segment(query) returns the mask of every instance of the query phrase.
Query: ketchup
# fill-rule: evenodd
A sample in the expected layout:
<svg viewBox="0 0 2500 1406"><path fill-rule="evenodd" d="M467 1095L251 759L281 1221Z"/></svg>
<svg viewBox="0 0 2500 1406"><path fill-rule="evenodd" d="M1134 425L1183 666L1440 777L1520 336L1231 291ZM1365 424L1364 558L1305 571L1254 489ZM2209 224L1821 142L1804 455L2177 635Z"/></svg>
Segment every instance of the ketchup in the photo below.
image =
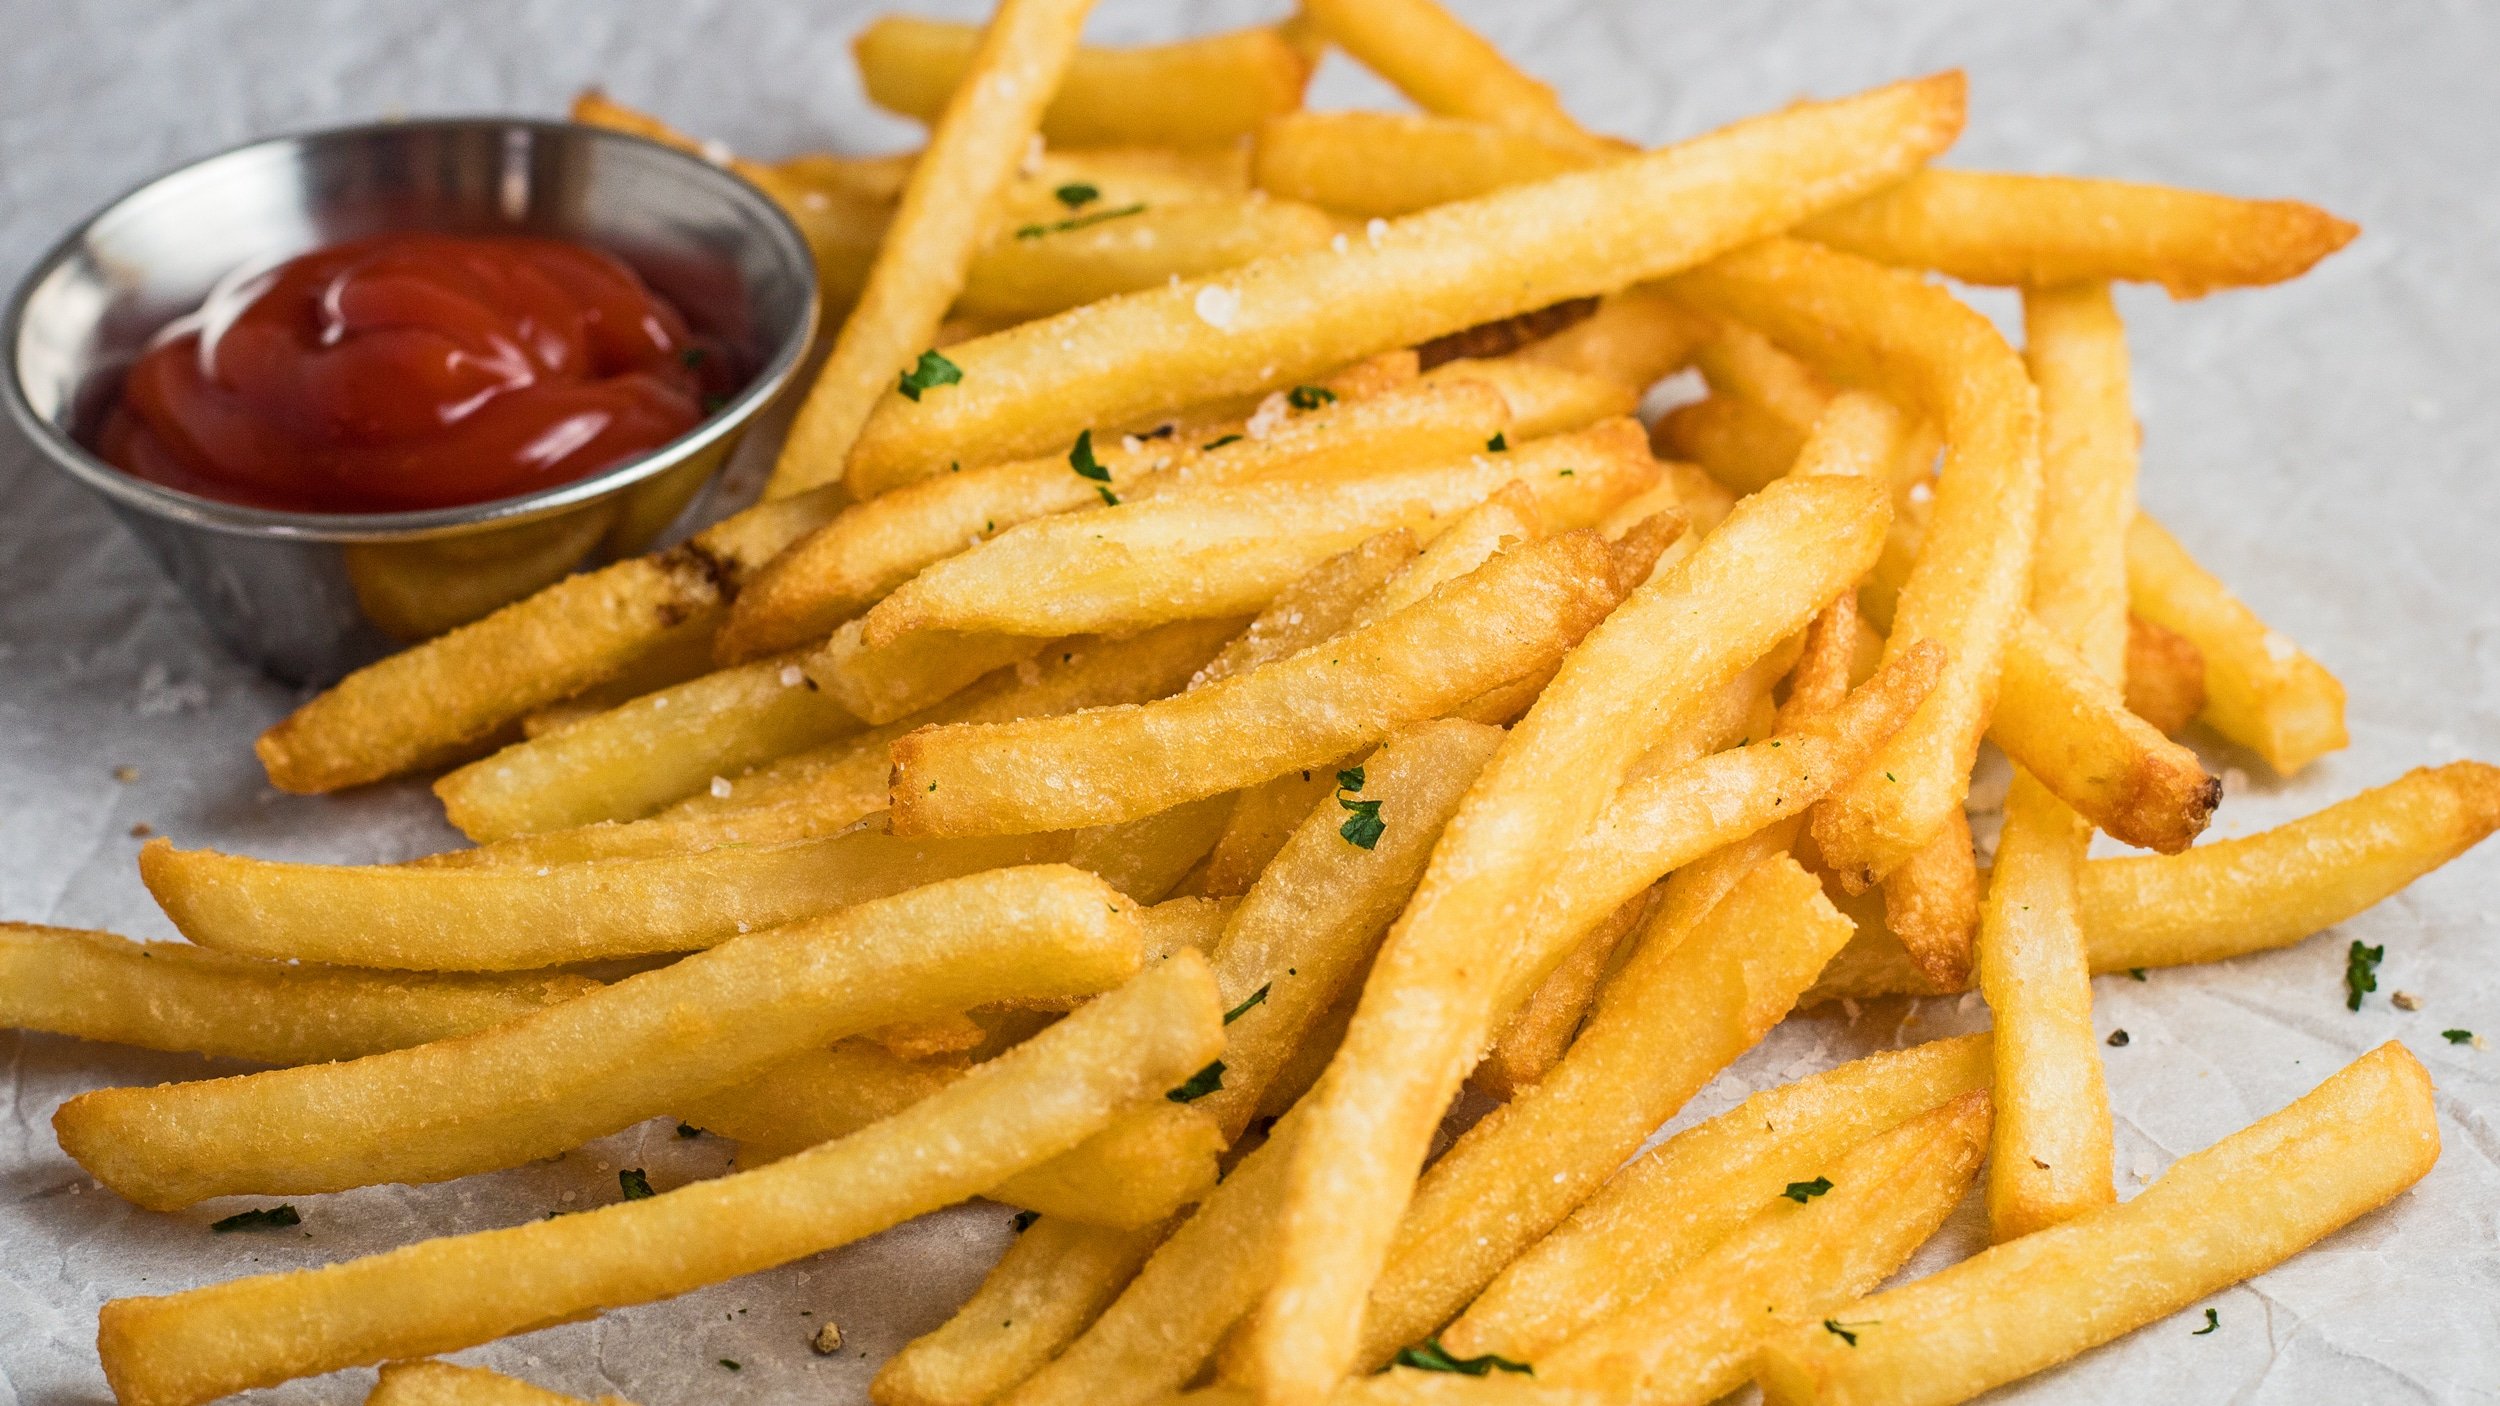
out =
<svg viewBox="0 0 2500 1406"><path fill-rule="evenodd" d="M681 315L616 258L582 245L544 237L394 233L336 245L221 285L198 311L163 329L129 371L120 399L101 426L96 447L107 461L144 480L223 501L286 511L349 513L437 508L495 500L572 481L674 439L704 418L708 392L730 388L724 349L695 339Z"/></svg>

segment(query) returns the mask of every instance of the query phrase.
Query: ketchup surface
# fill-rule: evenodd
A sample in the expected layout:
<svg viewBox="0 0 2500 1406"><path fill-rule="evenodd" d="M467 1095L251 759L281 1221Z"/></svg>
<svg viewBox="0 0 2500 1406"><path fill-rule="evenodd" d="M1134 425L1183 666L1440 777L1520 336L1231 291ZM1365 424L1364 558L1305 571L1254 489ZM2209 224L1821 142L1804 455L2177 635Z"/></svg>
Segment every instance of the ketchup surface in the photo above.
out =
<svg viewBox="0 0 2500 1406"><path fill-rule="evenodd" d="M681 315L616 258L583 245L541 237L395 233L339 244L220 286L199 310L165 328L130 370L120 399L97 434L100 455L134 476L202 496L275 510L344 513L424 509L489 501L569 482L674 439L704 418L707 391L728 389L727 354L692 337Z"/></svg>

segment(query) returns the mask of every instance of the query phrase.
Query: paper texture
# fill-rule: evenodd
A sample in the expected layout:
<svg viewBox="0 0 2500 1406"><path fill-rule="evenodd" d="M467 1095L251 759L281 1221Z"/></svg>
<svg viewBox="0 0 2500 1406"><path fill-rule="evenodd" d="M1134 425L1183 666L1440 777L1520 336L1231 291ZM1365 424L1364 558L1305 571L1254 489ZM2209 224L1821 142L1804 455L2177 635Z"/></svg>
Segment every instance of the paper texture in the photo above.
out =
<svg viewBox="0 0 2500 1406"><path fill-rule="evenodd" d="M1790 101L1956 64L1973 76L1973 121L1954 163L2129 177L2314 200L2364 224L2366 236L2297 285L2182 304L2127 291L2145 436L2143 499L2196 554L2347 681L2354 745L2288 786L2235 756L2215 836L2255 830L2428 762L2500 756L2500 395L2500 7L2416 0L2361 6L2070 0L2029 4L1463 0L1457 6L1599 128L1655 142ZM2097 1022L2133 1038L2106 1053L2126 1193L2171 1161L2279 1107L2379 1040L2403 1037L2439 1080L2445 1157L2413 1193L2258 1281L2213 1297L2222 1328L2199 1337L2185 1314L1992 1399L2026 1402L2444 1403L2500 1400L2500 1052L2445 1044L2442 1028L2500 1031L2500 848L2485 848L2337 932L2260 959L2096 983ZM845 44L874 8L863 1L559 0L355 5L342 0L0 0L0 268L11 281L74 219L166 166L254 136L389 113L554 112L586 82L758 154L897 146L912 130L864 107ZM0 916L170 937L134 876L132 827L266 856L356 862L404 858L451 842L422 783L326 799L283 798L265 787L248 742L296 699L227 661L99 505L0 435ZM298 1230L211 1236L207 1223L254 1201L150 1215L101 1192L57 1151L48 1118L75 1091L219 1073L202 1061L0 1033L0 1406L68 1406L106 1399L92 1338L101 1301L331 1260L616 1198L618 1167L643 1166L660 1188L720 1168L728 1148L652 1124L541 1165L452 1184L301 1198ZM1007 1237L1008 1211L978 1203L784 1270L460 1355L561 1390L661 1405L699 1400L862 1402L872 1368L967 1294ZM1948 999L1794 1018L1699 1099L1687 1118L1869 1050L1979 1027L1985 1010ZM1134 40L1274 16L1283 5L1109 3L1094 32ZM2348 1013L2339 980L2348 938L2386 944L2380 996ZM1332 60L1312 103L1380 102L1382 89ZM358 1400L369 1372L281 1387L273 1400ZM1979 1221L1968 1210L1920 1259L1930 1268L1977 1246ZM808 1349L828 1317L847 1343L832 1359Z"/></svg>

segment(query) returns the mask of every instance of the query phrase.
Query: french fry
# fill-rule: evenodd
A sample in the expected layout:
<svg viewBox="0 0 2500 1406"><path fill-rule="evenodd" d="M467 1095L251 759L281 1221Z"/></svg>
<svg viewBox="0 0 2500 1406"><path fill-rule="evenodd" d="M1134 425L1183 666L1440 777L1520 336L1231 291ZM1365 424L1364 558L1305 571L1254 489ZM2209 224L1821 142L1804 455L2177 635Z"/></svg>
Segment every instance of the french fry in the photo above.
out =
<svg viewBox="0 0 2500 1406"><path fill-rule="evenodd" d="M1597 155L1629 150L1626 145L1594 136L1567 115L1552 89L1517 69L1501 52L1432 0L1310 0L1302 10L1322 35L1402 91L1427 111L1482 121L1531 134L1550 144Z"/></svg>
<svg viewBox="0 0 2500 1406"><path fill-rule="evenodd" d="M1066 836L973 841L899 839L870 824L830 836L753 848L726 846L689 853L530 867L518 864L329 866L270 861L206 850L177 850L160 837L141 850L140 875L180 932L199 945L245 956L417 971L516 971L593 959L695 950L750 932L808 919L931 883L1002 866L1065 860L1071 847Z"/></svg>
<svg viewBox="0 0 2500 1406"><path fill-rule="evenodd" d="M1029 521L928 568L861 617L859 637L867 648L888 648L913 631L988 631L1025 636L1066 634L1256 611L1303 572L1374 534L1403 527L1427 535L1437 519L1462 511L1514 480L1528 484L1543 511L1559 526L1585 526L1654 480L1655 472L1634 422L1619 419L1579 432L1436 464L1328 481L1278 481L1176 493L1094 512Z"/></svg>
<svg viewBox="0 0 2500 1406"><path fill-rule="evenodd" d="M1773 422L1802 445L1821 420L1837 391L1830 381L1804 362L1780 350L1760 332L1740 322L1724 322L1693 350L1694 364L1714 392L1731 397L1770 416Z"/></svg>
<svg viewBox="0 0 2500 1406"><path fill-rule="evenodd" d="M1209 853L1225 827L1233 801L1230 795L1218 794L1182 801L1155 813L1078 830L1072 837L1068 862L1097 875L1139 903L1159 903Z"/></svg>
<svg viewBox="0 0 2500 1406"><path fill-rule="evenodd" d="M2187 638L2203 655L2206 699L2201 717L2226 738L2250 749L2281 775L2293 775L2321 755L2347 746L2343 687L2321 664L2270 628L2191 558L2170 534L2151 519L2139 516L2128 529L2127 558L2130 598L2138 616Z"/></svg>
<svg viewBox="0 0 2500 1406"><path fill-rule="evenodd" d="M1687 364L1702 332L1701 322L1654 288L1631 288L1604 296L1593 316L1545 340L1521 349L1517 359L1608 377L1639 393Z"/></svg>
<svg viewBox="0 0 2500 1406"><path fill-rule="evenodd" d="M1340 230L1337 221L1313 205L1255 195L1244 198L1190 201L1138 208L1113 205L1098 198L1101 209L1084 208L1049 222L1027 224L974 258L955 307L971 315L1016 321L1047 316L1091 301L1161 285L1171 278L1194 278L1233 268L1257 258L1323 246Z"/></svg>
<svg viewBox="0 0 2500 1406"><path fill-rule="evenodd" d="M2165 735L2176 736L2206 707L2205 660L2200 648L2184 636L2131 613L2125 658L2125 701L2128 709Z"/></svg>
<svg viewBox="0 0 2500 1406"><path fill-rule="evenodd" d="M1138 1230L1114 1230L1046 1216L1024 1228L975 1293L944 1324L906 1345L881 1367L869 1387L875 1406L985 1406L1037 1371L1092 1323L1137 1271L1169 1229L1160 1225Z"/></svg>
<svg viewBox="0 0 2500 1406"><path fill-rule="evenodd" d="M926 476L970 455L985 463L1052 451L1091 427L1119 428L1175 406L1271 390L1377 351L1673 272L1897 178L1949 142L1961 123L1962 81L1950 73L1827 104L1809 104L1591 172L1575 173L1406 217L1347 247L1268 257L1216 278L1124 295L961 345L949 353L964 379L913 402L891 395L879 405L853 451L849 483L863 498Z"/></svg>
<svg viewBox="0 0 2500 1406"><path fill-rule="evenodd" d="M1396 218L1455 201L1473 198L1507 185L1549 178L1590 165L1589 154L1579 142L1556 143L1529 131L1485 121L1427 115L1350 110L1288 113L1269 119L1258 130L1252 152L1252 179L1261 190L1355 216Z"/></svg>
<svg viewBox="0 0 2500 1406"><path fill-rule="evenodd" d="M1807 219L1797 234L1884 263L1934 270L1964 282L2039 287L2091 281L2131 281L2160 283L2176 298L2195 298L2218 289L2269 284L2295 277L2354 238L2359 228L2313 206L2286 200L2249 200L2168 187L2068 177L1926 170L1862 202Z"/></svg>
<svg viewBox="0 0 2500 1406"><path fill-rule="evenodd" d="M1790 471L1803 441L1771 414L1738 396L1715 395L1677 407L1659 420L1652 437L1659 454L1699 463L1725 486L1738 493L1750 493Z"/></svg>
<svg viewBox="0 0 2500 1406"><path fill-rule="evenodd" d="M2005 658L1997 709L1989 724L1989 736L2016 762L2097 827L2126 843L2167 853L2181 852L2201 833L2222 797L2220 784L2189 751L2125 708L2122 691L2027 616L2017 622Z"/></svg>
<svg viewBox="0 0 2500 1406"><path fill-rule="evenodd" d="M1298 108L1311 65L1291 41L1272 26L1231 31L1176 43L1132 48L1084 47L1077 49L1040 119L1040 132L1053 146L1220 146L1248 134L1269 117ZM896 114L935 121L973 65L979 27L889 14L871 23L852 46L870 100Z"/></svg>
<svg viewBox="0 0 2500 1406"><path fill-rule="evenodd" d="M1959 989L1969 983L1982 913L1983 899L1967 814L1957 811L1947 813L1946 823L1934 838L1882 880L1881 890L1886 923L1928 982L1941 989Z"/></svg>
<svg viewBox="0 0 2500 1406"><path fill-rule="evenodd" d="M1025 153L1073 57L1091 0L1001 0L982 30L907 181L851 314L844 322L793 421L766 489L768 497L786 497L836 480L876 402L901 377L915 387L913 360L932 346L940 324L964 287L970 266L983 241L988 210Z"/></svg>
<svg viewBox="0 0 2500 1406"><path fill-rule="evenodd" d="M638 819L704 787L711 778L743 771L789 753L831 742L866 725L811 685L795 661L784 657L723 670L654 693L548 735L519 743L437 779L434 789L452 824L479 843L605 821Z"/></svg>
<svg viewBox="0 0 2500 1406"><path fill-rule="evenodd" d="M1250 1349L1263 1388L1281 1400L1315 1399L1349 1369L1359 1354L1363 1302L1380 1270L1436 1122L1500 1015L1496 989L1520 973L1529 984L1555 956L1513 950L1568 846L1598 818L1610 792L1665 723L1795 632L1873 562L1890 508L1880 488L1847 480L1815 479L1775 485L1744 503L1689 556L1642 586L1567 658L1560 673L1506 740L1446 833L1416 897L1384 946L1344 1045L1306 1106L1277 1253L1280 1271L1258 1315Z"/></svg>
<svg viewBox="0 0 2500 1406"><path fill-rule="evenodd" d="M426 1359L386 1363L372 1392L365 1397L366 1406L594 1406L583 1399L559 1393L492 1371ZM632 1406L620 1397L609 1395L598 1398L595 1406Z"/></svg>
<svg viewBox="0 0 2500 1406"><path fill-rule="evenodd" d="M1433 717L1558 658L1621 599L1606 552L1592 534L1568 534L1506 552L1421 603L1323 649L1290 657L1156 704L1016 723L923 730L895 741L894 814L901 834L1010 833L1116 821L1342 758L1407 722Z"/></svg>
<svg viewBox="0 0 2500 1406"><path fill-rule="evenodd" d="M1335 793L1334 766L1326 764L1294 771L1237 792L1234 807L1196 882L1208 894L1245 894L1312 809Z"/></svg>
<svg viewBox="0 0 2500 1406"><path fill-rule="evenodd" d="M1507 441L1522 442L1585 428L1601 421L1631 414L1637 409L1640 389L1617 374L1530 357L1524 348L1516 354L1487 357L1457 357L1434 365L1423 375L1427 383L1483 384L1502 394L1510 413L1504 431Z"/></svg>
<svg viewBox="0 0 2500 1406"><path fill-rule="evenodd" d="M1690 1264L1794 1182L1808 1181L1859 1144L1956 1098L1989 1087L1988 1037L1982 1033L1881 1053L1755 1095L1725 1114L1682 1132L1619 1171L1566 1221L1511 1263L1440 1338L1450 1353L1463 1357L1491 1354L1533 1362L1595 1325L1615 1317Z"/></svg>
<svg viewBox="0 0 2500 1406"><path fill-rule="evenodd" d="M1568 1215L1688 1098L1779 1021L1853 929L1822 895L1818 880L1783 857L1757 869L1680 940L1651 927L1625 969L1608 985L1582 1034L1546 1078L1477 1123L1422 1177L1371 1296L1357 1368L1375 1367L1451 1318L1511 1260Z"/></svg>
<svg viewBox="0 0 2500 1406"><path fill-rule="evenodd" d="M1767 1400L1780 1406L1811 1402L1951 1403L2047 1368L2271 1267L2406 1190L2430 1170L2441 1148L2431 1080L2413 1055L2392 1041L2363 1056L2288 1107L2178 1162L2132 1200L1992 1248L1922 1280L1873 1296L1841 1312L1857 1341L1809 1324L1782 1331L1764 1344L1758 1368Z"/></svg>
<svg viewBox="0 0 2500 1406"><path fill-rule="evenodd" d="M724 620L708 614L681 624L656 640L624 670L602 682L521 718L523 736L533 738L600 714L651 693L691 681L714 670L712 642Z"/></svg>
<svg viewBox="0 0 2500 1406"><path fill-rule="evenodd" d="M1600 984L1624 956L1651 908L1652 895L1646 892L1627 901L1586 933L1496 1034L1491 1047L1467 1078L1468 1089L1504 1101L1519 1097L1551 1071L1562 1058L1596 997Z"/></svg>
<svg viewBox="0 0 2500 1406"><path fill-rule="evenodd" d="M1426 598L1438 587L1473 572L1506 547L1543 536L1543 524L1534 495L1523 482L1513 481L1455 517L1433 537L1431 543L1358 604L1344 628L1361 629Z"/></svg>
<svg viewBox="0 0 2500 1406"><path fill-rule="evenodd" d="M1138 930L1129 906L1098 880L1061 867L1002 870L927 886L798 926L746 937L478 1033L351 1061L152 1088L104 1089L69 1101L54 1118L63 1147L108 1185L142 1205L168 1209L227 1192L327 1190L399 1180L439 1180L548 1156L747 1078L800 1051L891 1022L935 1016L1018 995L1081 995L1121 981L1138 963Z"/></svg>
<svg viewBox="0 0 2500 1406"><path fill-rule="evenodd" d="M102 1311L98 1345L117 1398L131 1406L194 1406L234 1391L352 1365L458 1348L612 1306L648 1302L817 1253L961 1199L1078 1143L1128 1105L1157 1095L1221 1048L1220 1011L1204 961L1184 954L1146 973L929 1100L856 1135L760 1168L567 1217L430 1241L316 1270L251 1277L171 1296L114 1300Z"/></svg>
<svg viewBox="0 0 2500 1406"><path fill-rule="evenodd" d="M1656 1402L1663 1406L1704 1406L1747 1382L1756 1345L1780 1330L1819 1320L1875 1287L1938 1230L1969 1188L1987 1148L1989 1095L1975 1090L1882 1132L1816 1171L1827 1189L1796 1206L1777 1196L1762 1197L1758 1213L1634 1306L1547 1354L1539 1366L1545 1378L1602 1392L1607 1399Z"/></svg>
<svg viewBox="0 0 2500 1406"><path fill-rule="evenodd" d="M840 707L871 724L885 724L938 705L995 670L1017 666L1037 657L1049 643L1049 636L931 629L902 634L873 645L863 637L864 616L836 630L823 646L806 656L800 666L810 680Z"/></svg>
<svg viewBox="0 0 2500 1406"><path fill-rule="evenodd" d="M1278 593L1250 624L1190 680L1190 688L1201 688L1268 663L1283 659L1344 632L1367 601L1387 582L1403 573L1419 554L1412 533L1401 529L1375 535L1314 567Z"/></svg>
<svg viewBox="0 0 2500 1406"><path fill-rule="evenodd" d="M1879 879L1929 840L1966 796L1969 770L1995 699L2007 638L2023 616L2041 488L2036 396L2018 358L1986 321L1940 289L1913 277L1793 240L1746 249L1675 281L1677 295L1753 325L1838 380L1887 386L1941 425L1949 458L1918 559L1903 585L1887 642L1888 655L1930 638L1948 647L1946 674L1913 721L1862 774L1818 809L1811 830L1828 866L1863 883Z"/></svg>
<svg viewBox="0 0 2500 1406"><path fill-rule="evenodd" d="M0 1026L134 1046L283 1065L316 1064L402 1048L482 1029L595 990L599 983L568 973L529 973L510 976L419 975L261 961L173 943L138 943L108 933L0 922Z"/></svg>

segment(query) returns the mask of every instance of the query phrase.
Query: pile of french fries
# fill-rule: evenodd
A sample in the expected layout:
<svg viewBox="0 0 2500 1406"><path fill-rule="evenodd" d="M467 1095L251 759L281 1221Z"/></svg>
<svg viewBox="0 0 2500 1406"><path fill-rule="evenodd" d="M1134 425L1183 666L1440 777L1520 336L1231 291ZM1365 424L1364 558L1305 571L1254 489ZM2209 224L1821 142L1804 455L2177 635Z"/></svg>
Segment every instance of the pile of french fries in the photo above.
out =
<svg viewBox="0 0 2500 1406"><path fill-rule="evenodd" d="M1751 1379L1775 1402L1957 1402L2063 1361L2262 1271L2407 1189L2438 1156L2429 1077L2392 1042L2119 1203L2089 978L2285 947L2374 905L2500 827L2500 770L2468 761L2413 773L2269 832L2193 848L2222 791L2175 734L2199 726L2287 776L2345 743L2342 687L2137 509L2128 351L2110 285L2153 281L2183 298L2293 278L2356 232L2314 207L2101 181L1932 169L1963 125L1964 83L1951 72L1779 111L1649 152L1593 133L1431 0L1309 0L1289 23L1139 50L1080 47L1087 0L1003 0L985 28L883 19L856 46L869 95L931 126L917 154L734 162L808 231L841 323L759 503L673 549L581 575L347 678L259 740L277 786L318 793L424 770L472 848L396 865L330 868L149 844L140 875L189 944L19 926L0 931L0 1011L17 1027L262 1062L263 1073L78 1096L55 1119L62 1147L110 1189L146 1208L442 1180L528 1163L659 1116L739 1140L735 1171L585 1212L104 1307L101 1362L124 1406L187 1406L296 1377L380 1362L384 1406L570 1399L429 1356L770 1269L977 1195L1022 1207L1019 1238L956 1317L882 1365L879 1406L1710 1401ZM1866 1058L1755 1096L1635 1157L1656 1129L1792 1011L1825 1001L1977 990L1993 1030ZM1414 115L1301 110L1311 66L1333 45L1413 98ZM1995 1244L1938 1274L1878 1292L1976 1185ZM1965 811L1983 739L2015 766L1986 874ZM1934 276L2022 291L2020 352ZM1691 367L1708 391L1644 428L1643 393ZM594 93L577 117L713 151ZM1436 1148L1461 1090L1492 1110ZM2148 854L2087 859L2096 830Z"/></svg>

